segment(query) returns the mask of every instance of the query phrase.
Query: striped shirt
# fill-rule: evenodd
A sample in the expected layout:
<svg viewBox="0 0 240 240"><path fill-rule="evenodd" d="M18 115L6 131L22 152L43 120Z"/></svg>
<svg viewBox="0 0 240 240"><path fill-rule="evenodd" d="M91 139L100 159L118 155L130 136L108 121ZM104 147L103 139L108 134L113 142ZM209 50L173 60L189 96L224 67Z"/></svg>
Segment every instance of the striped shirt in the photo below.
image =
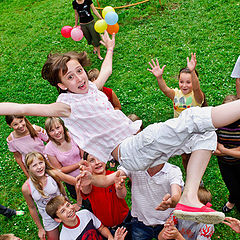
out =
<svg viewBox="0 0 240 240"><path fill-rule="evenodd" d="M106 163L108 161L112 159L111 154L114 149L126 138L136 133L140 128L142 121L137 121L133 122L123 114L123 112L119 110L115 110L104 93L98 90L95 84L89 81L89 88L88 92L84 94L64 93L60 94L57 100L57 102L65 103L71 107L71 116L62 118L66 126L72 135L74 140L80 148L96 157L100 160Z"/></svg>
<svg viewBox="0 0 240 240"><path fill-rule="evenodd" d="M227 126L220 128L218 128L217 133L216 131L218 138L218 142L224 145L224 147L229 149L239 147L240 145L240 120L237 121ZM238 158L233 157L229 156L220 156L217 158L221 161L231 163L236 163L240 161L240 159Z"/></svg>

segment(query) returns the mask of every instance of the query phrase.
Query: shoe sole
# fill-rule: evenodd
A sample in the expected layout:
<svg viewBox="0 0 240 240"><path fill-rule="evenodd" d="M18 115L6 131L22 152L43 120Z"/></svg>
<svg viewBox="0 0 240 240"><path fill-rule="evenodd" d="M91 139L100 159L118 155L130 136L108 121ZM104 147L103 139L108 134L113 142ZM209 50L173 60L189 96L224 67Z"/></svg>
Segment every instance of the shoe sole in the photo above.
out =
<svg viewBox="0 0 240 240"><path fill-rule="evenodd" d="M208 224L217 224L222 222L225 218L225 214L221 212L187 212L180 210L174 210L173 213L177 218L191 221Z"/></svg>

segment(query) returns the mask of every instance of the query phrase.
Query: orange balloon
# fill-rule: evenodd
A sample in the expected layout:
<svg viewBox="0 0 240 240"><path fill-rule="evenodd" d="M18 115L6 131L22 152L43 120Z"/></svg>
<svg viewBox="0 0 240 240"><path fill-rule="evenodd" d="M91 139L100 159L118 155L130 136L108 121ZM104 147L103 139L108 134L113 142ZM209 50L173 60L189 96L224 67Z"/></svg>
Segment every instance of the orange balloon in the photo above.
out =
<svg viewBox="0 0 240 240"><path fill-rule="evenodd" d="M115 25L108 25L107 28L107 32L112 35L114 32L115 34L118 33L119 29L119 26L117 22Z"/></svg>

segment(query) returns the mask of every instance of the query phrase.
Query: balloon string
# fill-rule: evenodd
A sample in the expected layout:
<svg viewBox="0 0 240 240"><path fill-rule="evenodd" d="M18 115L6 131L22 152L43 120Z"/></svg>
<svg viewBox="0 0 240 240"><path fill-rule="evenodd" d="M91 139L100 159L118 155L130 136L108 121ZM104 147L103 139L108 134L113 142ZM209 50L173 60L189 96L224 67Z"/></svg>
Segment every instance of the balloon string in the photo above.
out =
<svg viewBox="0 0 240 240"><path fill-rule="evenodd" d="M112 7L115 9L125 8L137 5L150 1L151 0L146 0L136 3L122 6L116 7ZM98 0L97 0L98 6L100 6L95 8L101 10L105 8L101 8L99 3ZM159 0L159 1L161 5L161 0Z"/></svg>

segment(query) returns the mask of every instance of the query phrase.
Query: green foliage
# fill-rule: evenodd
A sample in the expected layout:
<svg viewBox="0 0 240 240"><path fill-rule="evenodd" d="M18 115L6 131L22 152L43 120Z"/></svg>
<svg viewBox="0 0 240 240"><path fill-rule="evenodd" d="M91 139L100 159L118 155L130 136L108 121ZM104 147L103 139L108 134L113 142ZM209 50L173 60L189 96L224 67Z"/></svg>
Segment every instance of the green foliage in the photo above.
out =
<svg viewBox="0 0 240 240"><path fill-rule="evenodd" d="M186 58L192 52L196 52L198 61L197 68L199 72L201 88L206 94L209 105L215 105L220 104L226 95L235 93L235 81L229 77L239 53L239 40L240 6L238 0L174 0L163 0L161 7L158 0L152 0L146 3L132 7L115 10L119 16L120 30L116 37L116 47L114 51L113 73L106 85L114 89L120 100L125 114L135 113L143 120L145 126L154 122L167 120L173 116L172 103L161 92L153 75L147 71L149 61L153 58L158 58L161 66L166 64L164 77L168 85L172 87L178 87L177 77L179 69L186 65ZM1 93L0 101L7 101L25 103L49 103L54 102L57 96L57 91L41 78L41 69L49 52L62 52L71 50L80 51L85 50L89 54L94 67L100 68L101 63L92 52L92 47L87 45L85 38L79 42L61 37L60 30L64 25L74 25L74 12L70 1L30 0L1 0L0 5L0 42L0 89ZM25 210L26 214L21 217L14 217L9 220L0 215L0 233L7 233L12 232L23 239L37 239L37 229L31 218L20 189L26 179L7 147L6 139L11 130L7 126L3 117L0 118L0 136L1 150L0 157L1 203L12 208ZM213 195L213 207L219 211L227 200L228 191L222 180L215 157L212 158L204 176L204 183L211 191ZM219 223L212 239L236 239L239 237L228 227ZM109 5L116 6L134 3L138 1L111 0L113 1L99 0L101 7ZM29 117L31 122L43 126L44 118ZM170 161L181 167L181 162L179 156ZM240 219L240 214L234 211L227 215ZM102 57L107 51L102 47ZM130 206L130 195L127 200ZM93 2L97 7L97 1Z"/></svg>

